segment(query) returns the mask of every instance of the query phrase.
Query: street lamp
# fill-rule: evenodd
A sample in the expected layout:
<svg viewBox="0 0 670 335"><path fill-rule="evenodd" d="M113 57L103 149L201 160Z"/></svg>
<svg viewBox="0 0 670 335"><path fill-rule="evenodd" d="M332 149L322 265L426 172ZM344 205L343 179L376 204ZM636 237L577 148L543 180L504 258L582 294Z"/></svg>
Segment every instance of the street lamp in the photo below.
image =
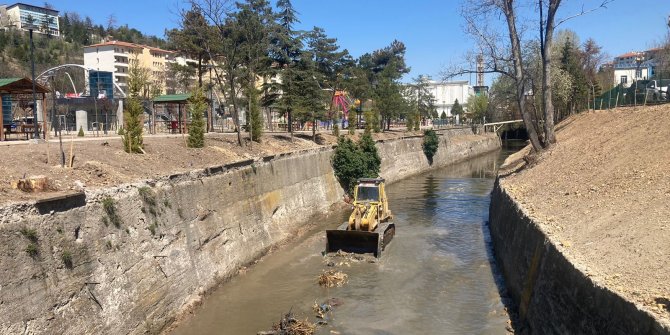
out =
<svg viewBox="0 0 670 335"><path fill-rule="evenodd" d="M34 139L38 139L40 138L37 120L38 118L36 99L36 87L34 55L33 30L35 29L35 25L31 23L26 26L29 31L30 46L31 56L31 72L32 86L33 108L33 117L34 135Z"/></svg>

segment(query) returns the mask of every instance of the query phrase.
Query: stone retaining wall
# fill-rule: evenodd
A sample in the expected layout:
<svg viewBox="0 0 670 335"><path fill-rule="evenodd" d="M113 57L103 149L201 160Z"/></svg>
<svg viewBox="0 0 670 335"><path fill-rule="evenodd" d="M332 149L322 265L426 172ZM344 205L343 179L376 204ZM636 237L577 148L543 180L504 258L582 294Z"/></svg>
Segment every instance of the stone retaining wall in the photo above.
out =
<svg viewBox="0 0 670 335"><path fill-rule="evenodd" d="M491 235L495 257L499 270L503 273L508 294L516 304L521 325L531 334L670 334L670 329L661 325L652 315L640 309L633 303L604 287L597 284L577 268L557 249L555 244L502 187L497 180L492 195L489 218Z"/></svg>
<svg viewBox="0 0 670 335"><path fill-rule="evenodd" d="M329 210L332 205L341 203L343 192L334 175L331 165L332 148L320 148L213 167L95 191L87 191L83 200L81 195L37 203L15 204L0 208L0 334L125 334L156 333L195 305L203 294L237 272L239 268L255 261L271 248L295 235L306 223L301 219ZM456 137L468 134L468 130L455 130L444 135L432 167L421 153L421 138L410 138L378 143L383 162L382 175L393 181L435 166L439 166L498 149L500 144L494 136L461 136L464 140L455 141ZM36 252L31 258L27 250L32 247Z"/></svg>

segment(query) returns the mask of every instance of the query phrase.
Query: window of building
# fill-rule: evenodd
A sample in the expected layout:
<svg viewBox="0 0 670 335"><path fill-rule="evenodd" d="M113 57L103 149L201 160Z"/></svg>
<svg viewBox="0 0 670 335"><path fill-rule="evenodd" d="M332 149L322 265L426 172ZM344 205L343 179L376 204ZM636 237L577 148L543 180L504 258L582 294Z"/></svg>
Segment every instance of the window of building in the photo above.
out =
<svg viewBox="0 0 670 335"><path fill-rule="evenodd" d="M636 69L635 77L637 78L641 78L642 76L642 69Z"/></svg>
<svg viewBox="0 0 670 335"><path fill-rule="evenodd" d="M627 77L628 76L625 75L621 76L620 81L621 84L626 84L627 82Z"/></svg>

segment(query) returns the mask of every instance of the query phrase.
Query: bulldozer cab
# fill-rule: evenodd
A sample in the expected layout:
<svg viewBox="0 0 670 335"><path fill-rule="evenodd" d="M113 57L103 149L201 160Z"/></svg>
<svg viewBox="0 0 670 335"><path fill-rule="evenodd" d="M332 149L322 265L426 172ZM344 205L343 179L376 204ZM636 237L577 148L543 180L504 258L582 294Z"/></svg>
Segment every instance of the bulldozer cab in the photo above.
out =
<svg viewBox="0 0 670 335"><path fill-rule="evenodd" d="M354 203L359 203L380 202L380 185L373 183L360 183L356 187L354 193Z"/></svg>

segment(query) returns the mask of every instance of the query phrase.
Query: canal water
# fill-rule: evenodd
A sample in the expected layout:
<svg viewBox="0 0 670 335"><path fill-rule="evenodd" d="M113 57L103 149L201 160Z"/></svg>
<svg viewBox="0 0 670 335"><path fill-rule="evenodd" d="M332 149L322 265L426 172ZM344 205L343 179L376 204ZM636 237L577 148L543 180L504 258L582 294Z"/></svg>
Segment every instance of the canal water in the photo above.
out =
<svg viewBox="0 0 670 335"><path fill-rule="evenodd" d="M388 186L390 206L395 216L396 236L376 263L349 261L342 262L322 255L325 245L324 227L334 228L346 219L349 213L341 212L317 219L325 224L300 238L294 243L268 256L215 291L191 317L179 325L171 334L255 334L259 331L269 330L287 311L316 322L313 305L334 297L340 304L327 314L328 325L318 327L317 334L505 334L508 320L499 292L500 281L493 264L486 221L495 171L509 151L499 151L403 180ZM333 260L340 265L333 268L348 274L348 282L343 287L325 288L318 286L316 277L324 270L331 269L326 263Z"/></svg>

